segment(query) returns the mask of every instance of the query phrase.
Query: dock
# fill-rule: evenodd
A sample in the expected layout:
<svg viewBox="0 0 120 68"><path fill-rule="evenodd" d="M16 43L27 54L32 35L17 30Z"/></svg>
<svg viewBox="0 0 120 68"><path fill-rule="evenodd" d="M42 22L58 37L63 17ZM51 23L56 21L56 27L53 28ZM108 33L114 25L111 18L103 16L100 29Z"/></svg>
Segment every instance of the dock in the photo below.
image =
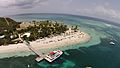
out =
<svg viewBox="0 0 120 68"><path fill-rule="evenodd" d="M20 36L19 34L19 38L27 47L28 45L28 47L31 51L37 55L37 58L35 59L38 63L39 62L44 59L44 55L33 48L28 41L24 40L20 37Z"/></svg>
<svg viewBox="0 0 120 68"><path fill-rule="evenodd" d="M37 58L35 60L38 62L42 61L44 59L48 61L48 62L52 62L53 61L59 57L63 54L63 52L59 50L50 52L49 54L44 54L44 55L40 52L39 52L32 47L29 42L30 41L24 40L20 37L20 36L19 34L19 39L27 46L28 46L29 49L37 55Z"/></svg>

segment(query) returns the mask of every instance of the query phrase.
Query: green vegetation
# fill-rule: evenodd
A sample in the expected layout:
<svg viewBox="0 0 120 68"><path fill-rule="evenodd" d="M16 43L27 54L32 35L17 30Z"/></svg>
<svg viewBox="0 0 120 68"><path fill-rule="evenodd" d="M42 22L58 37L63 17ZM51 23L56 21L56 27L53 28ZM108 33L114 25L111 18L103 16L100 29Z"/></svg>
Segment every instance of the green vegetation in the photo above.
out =
<svg viewBox="0 0 120 68"><path fill-rule="evenodd" d="M0 36L3 36L3 35L5 36L4 38L0 38L0 45L6 45L10 43L12 43L10 38L11 35L14 35L15 33L14 33L16 29L16 27L18 27L20 23L15 21L10 18L3 18L3 17L0 17ZM7 20L9 23L6 22L6 20ZM5 19L7 19L5 20Z"/></svg>
<svg viewBox="0 0 120 68"><path fill-rule="evenodd" d="M4 18L0 18L0 28L2 31L0 32L0 36L4 36L2 35L6 36L4 38L0 38L0 45L5 45L19 43L21 42L18 37L18 34L22 34L21 35L26 33L30 33L30 37L26 38L28 37L23 36L24 39L31 41L33 41L40 38L49 37L55 35L60 35L62 33L66 33L64 32L68 30L68 29L67 25L66 25L62 23L57 23L59 22L55 21L54 22L49 20L43 21L36 21L26 22L30 24L27 24L27 25L23 23L15 24L18 23L13 20L9 18L6 18L10 25L7 25ZM77 25L74 29L72 25L73 30L77 31L75 30L77 30ZM24 28L20 27L22 26L26 26ZM27 26L29 27L26 27Z"/></svg>
<svg viewBox="0 0 120 68"><path fill-rule="evenodd" d="M27 29L23 29L19 31L18 32L18 33L29 32L31 33L30 37L28 38L30 41L35 40L39 38L50 37L48 36L54 35L58 35L65 32L67 29L68 31L68 29L67 25L61 23L57 23L56 21L56 23L52 23L52 21L50 21L46 20L46 21L35 22L34 20L34 24L36 25L27 27Z"/></svg>
<svg viewBox="0 0 120 68"><path fill-rule="evenodd" d="M6 18L7 19L5 20L6 19L2 17L0 17L0 33L4 31L5 30L12 30L16 28L14 27L17 27L19 23L9 18ZM9 26L6 21L7 20L8 22L9 20Z"/></svg>

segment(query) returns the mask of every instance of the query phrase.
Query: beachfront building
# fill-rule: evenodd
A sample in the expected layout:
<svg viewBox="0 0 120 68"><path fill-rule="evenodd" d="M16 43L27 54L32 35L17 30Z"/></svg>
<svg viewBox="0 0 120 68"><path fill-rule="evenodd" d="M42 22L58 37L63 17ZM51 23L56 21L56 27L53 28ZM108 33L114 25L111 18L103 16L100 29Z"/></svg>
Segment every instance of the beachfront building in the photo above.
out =
<svg viewBox="0 0 120 68"><path fill-rule="evenodd" d="M26 34L25 32L22 36L21 34L21 37L27 36L25 37L30 37L30 33L28 32Z"/></svg>
<svg viewBox="0 0 120 68"><path fill-rule="evenodd" d="M2 35L1 34L0 39L3 39L5 36L6 35Z"/></svg>

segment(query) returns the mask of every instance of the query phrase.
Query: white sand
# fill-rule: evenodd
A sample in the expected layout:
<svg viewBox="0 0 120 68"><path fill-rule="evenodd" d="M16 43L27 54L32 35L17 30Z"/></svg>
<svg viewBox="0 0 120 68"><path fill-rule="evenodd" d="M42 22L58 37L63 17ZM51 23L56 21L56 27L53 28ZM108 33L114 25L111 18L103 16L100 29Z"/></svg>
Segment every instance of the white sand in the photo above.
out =
<svg viewBox="0 0 120 68"><path fill-rule="evenodd" d="M45 53L49 51L49 49L57 48L61 48L65 46L67 46L67 47L74 44L83 43L88 42L90 40L90 36L86 33L82 32L77 31L79 32L75 32L68 35L57 36L49 38L39 39L35 41L31 42L30 43L33 48L40 51L41 50L47 51L45 52L43 53ZM30 52L30 51L27 46L23 43L19 43L17 44L11 44L7 46L0 46L0 59L3 55L4 57L3 53L4 54L6 55L4 56L9 56L10 57L18 55L18 54L15 53L19 52L19 54L23 52Z"/></svg>

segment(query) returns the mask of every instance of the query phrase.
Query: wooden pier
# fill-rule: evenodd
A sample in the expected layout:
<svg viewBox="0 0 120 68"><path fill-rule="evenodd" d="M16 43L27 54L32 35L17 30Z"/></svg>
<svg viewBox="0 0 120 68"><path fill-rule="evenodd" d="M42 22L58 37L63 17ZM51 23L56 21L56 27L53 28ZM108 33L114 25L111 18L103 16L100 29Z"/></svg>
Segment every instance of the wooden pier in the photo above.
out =
<svg viewBox="0 0 120 68"><path fill-rule="evenodd" d="M35 59L38 63L39 62L44 59L44 55L33 48L28 41L24 40L20 37L20 36L19 34L19 39L26 45L27 45L29 49L37 55L37 58Z"/></svg>

